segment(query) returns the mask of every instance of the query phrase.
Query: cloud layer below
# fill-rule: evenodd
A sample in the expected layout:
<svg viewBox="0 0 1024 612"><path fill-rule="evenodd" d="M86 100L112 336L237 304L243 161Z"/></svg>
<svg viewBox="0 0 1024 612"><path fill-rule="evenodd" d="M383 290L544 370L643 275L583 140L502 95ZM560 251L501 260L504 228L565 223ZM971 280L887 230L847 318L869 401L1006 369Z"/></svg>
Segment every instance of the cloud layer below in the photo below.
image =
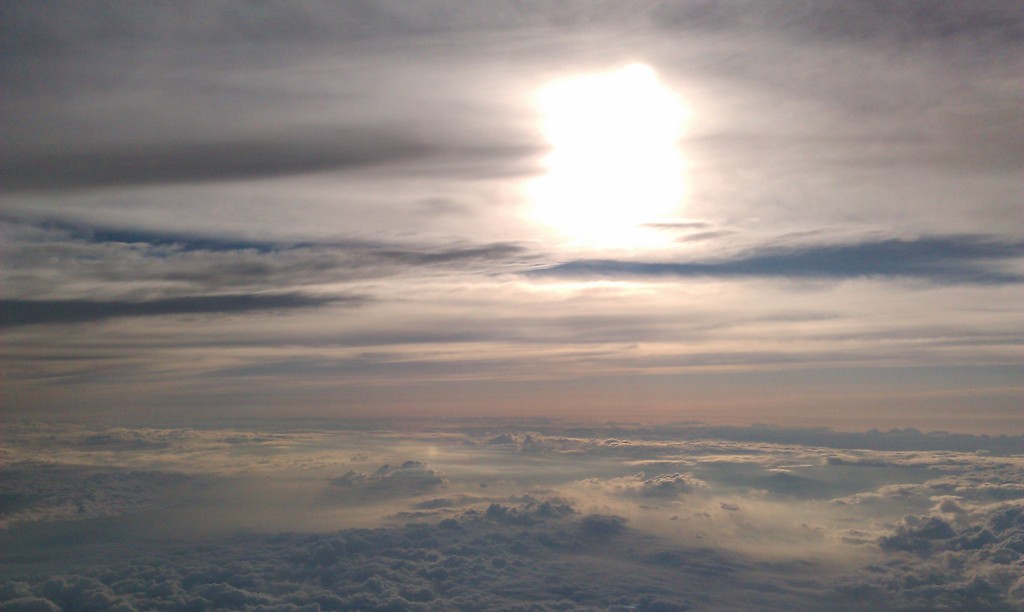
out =
<svg viewBox="0 0 1024 612"><path fill-rule="evenodd" d="M99 430L77 426L24 424L6 429L1 539L5 548L0 605L9 610L70 608L167 609L189 606L300 609L506 607L527 606L662 609L681 607L787 609L828 606L833 609L924 608L1017 609L1024 604L1024 511L1024 439L926 436L917 432L871 432L840 438L825 430L678 427L654 429L564 423L430 422L393 430L382 423L309 422L300 428L129 429ZM885 451L847 445L872 440Z"/></svg>

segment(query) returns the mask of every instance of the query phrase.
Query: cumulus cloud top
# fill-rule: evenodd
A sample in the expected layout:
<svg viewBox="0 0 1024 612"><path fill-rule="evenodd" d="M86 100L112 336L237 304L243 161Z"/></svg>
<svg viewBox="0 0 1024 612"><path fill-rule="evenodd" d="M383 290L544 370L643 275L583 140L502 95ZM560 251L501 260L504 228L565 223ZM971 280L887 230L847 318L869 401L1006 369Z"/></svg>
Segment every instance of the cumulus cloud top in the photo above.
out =
<svg viewBox="0 0 1024 612"><path fill-rule="evenodd" d="M427 467L424 463L414 460L408 460L397 466L383 465L371 473L367 474L351 470L329 481L332 486L348 490L356 490L361 494L396 494L425 493L444 486L445 480L442 475Z"/></svg>
<svg viewBox="0 0 1024 612"><path fill-rule="evenodd" d="M634 475L602 481L593 480L588 483L617 495L624 495L645 498L674 499L707 485L691 473L679 474L681 473L661 474L648 478L642 472Z"/></svg>
<svg viewBox="0 0 1024 612"><path fill-rule="evenodd" d="M909 451L838 447L831 431L764 432L756 428L726 430L731 438L672 439L663 428L650 430L572 426L484 426L437 423L424 429L363 424L304 424L301 428L101 429L51 423L14 425L5 429L0 540L8 553L0 569L10 581L0 592L7 609L95 604L153 609L193 606L298 608L516 606L536 601L550 607L705 607L785 609L828 606L853 610L881 606L1011 609L1021 605L1024 455L916 449L919 438L862 434L864 439L903 440ZM135 555L112 554L137 536L148 543Z"/></svg>

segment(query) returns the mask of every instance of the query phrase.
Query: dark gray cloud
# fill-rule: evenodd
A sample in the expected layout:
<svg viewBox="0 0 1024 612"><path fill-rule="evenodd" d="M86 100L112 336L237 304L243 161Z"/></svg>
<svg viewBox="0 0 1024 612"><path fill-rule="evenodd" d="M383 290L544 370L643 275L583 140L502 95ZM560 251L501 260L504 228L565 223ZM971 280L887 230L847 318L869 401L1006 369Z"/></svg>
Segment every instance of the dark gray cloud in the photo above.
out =
<svg viewBox="0 0 1024 612"><path fill-rule="evenodd" d="M11 610L51 603L67 609L134 607L138 609L226 608L239 609L433 609L542 607L619 609L864 609L872 607L1015 610L1024 600L1020 569L1024 521L1018 497L998 499L989 489L1020 483L1021 456L998 458L976 453L826 450L811 439L829 440L826 432L803 431L804 445L728 441L706 434L693 441L678 441L672 428L623 429L563 424L520 429L508 423L433 422L429 428L386 429L379 420L361 426L288 421L283 432L267 421L248 429L92 429L51 424L17 425L7 432L6 448L13 458L35 456L44 448L51 462L11 461L0 475L0 543L6 550L0 565L0 603ZM295 533L312 511L326 512L330 531L349 513L378 512L390 519L428 521L368 529ZM834 483L879 497L875 504L817 502L805 482ZM854 547L872 560L831 572L816 566L806 545L840 556ZM264 527L241 533L240 494L261 522L280 504L288 532ZM373 470L370 457L430 448L431 463L399 459ZM212 514L222 514L224 535L191 540L192 531ZM780 561L777 547L791 537L793 559ZM331 481L321 477L352 461L359 465ZM525 429L541 450L521 453ZM803 474L799 485L764 476ZM577 474L588 474L596 487L578 487ZM619 476L640 465L652 475ZM152 522L185 520L162 531ZM332 501L301 491L303 482ZM671 533L698 537L686 545ZM167 471L137 469L155 462ZM702 478L676 470L685 464ZM483 473L494 487L479 488ZM681 530L663 534L658 524ZM570 426L586 436L565 435Z"/></svg>
<svg viewBox="0 0 1024 612"><path fill-rule="evenodd" d="M59 243L65 241L119 245L144 245L150 247L168 247L177 252L200 251L208 252L251 251L262 253L281 252L298 249L345 249L362 254L409 264L451 263L462 260L499 259L516 255L525 256L529 252L521 245L510 242L475 244L467 241L451 242L444 244L420 244L358 238L296 241L264 238L241 237L214 233L189 233L165 231L142 227L114 227L53 218L32 219L9 215L0 215L0 222L7 222L13 235L19 232L36 232L31 238L32 246L43 246L48 242Z"/></svg>
<svg viewBox="0 0 1024 612"><path fill-rule="evenodd" d="M614 495L651 499L672 500L707 486L706 483L696 477L691 473L680 473L676 472L660 474L649 478L643 473L604 481L593 480L588 482Z"/></svg>
<svg viewBox="0 0 1024 612"><path fill-rule="evenodd" d="M595 2L576 0L554 4L537 0L522 1L500 0L482 5L450 0L429 0L415 5L393 0L345 3L311 1L298 4L274 1L257 4L188 2L174 9L157 2L146 2L130 8L115 2L101 2L92 10L80 10L74 2L52 0L31 5L4 5L4 50L8 53L37 54L72 53L90 49L89 41L115 40L123 44L157 43L170 39L200 45L236 44L242 42L275 43L303 41L321 43L387 37L418 36L447 33L462 34L468 29L498 31L511 28L612 24L637 17L650 2L642 2L640 6L623 7L619 2Z"/></svg>
<svg viewBox="0 0 1024 612"><path fill-rule="evenodd" d="M0 160L0 183L8 191L50 190L252 179L325 171L335 171L416 159L429 154L431 149L425 143L403 140L392 134L341 134L321 135L304 140L280 141L202 142L143 147L114 151L89 151L30 156L6 156Z"/></svg>
<svg viewBox="0 0 1024 612"><path fill-rule="evenodd" d="M592 514L583 517L580 522L580 526L585 533L591 536L606 538L617 535L625 531L626 527L626 520L619 516L611 515Z"/></svg>
<svg viewBox="0 0 1024 612"><path fill-rule="evenodd" d="M785 0L716 2L712 0L657 3L650 13L663 27L704 29L729 28L763 29L769 26L803 36L811 36L827 40L843 39L847 40L898 39L909 42L915 39L941 39L962 36L987 37L1003 42L1019 43L1024 35L1024 21L1015 3L1009 0L998 0L965 4L949 0L923 3L906 0L891 1L879 0L851 3L838 0L789 2Z"/></svg>
<svg viewBox="0 0 1024 612"><path fill-rule="evenodd" d="M52 219L33 221L12 217L2 219L14 226L20 225L24 228L45 232L52 232L54 241L64 239L94 243L144 244L154 247L171 247L181 251L207 251L211 252L232 251L244 251L271 252L292 248L312 246L312 243L299 243L268 240L236 238L221 236L205 236L194 234L178 233L131 227L125 228L98 226Z"/></svg>
<svg viewBox="0 0 1024 612"><path fill-rule="evenodd" d="M548 609L598 608L611 610L744 609L784 610L817 607L840 610L864 610L877 606L924 610L939 605L976 610L1017 610L1020 604L1020 586L1013 578L1018 540L1023 528L1018 507L993 510L974 524L957 528L933 517L911 517L882 542L903 538L925 539L962 563L942 563L884 544L894 551L886 564L838 577L821 575L805 566L775 561L766 563L717 549L674 546L628 528L624 518L614 515L580 515L545 501L537 500L511 506L493 505L485 511L469 510L455 518L383 529L350 529L331 534L238 535L226 542L195 547L179 546L144 555L132 555L100 565L67 559L72 572L45 579L14 570L0 591L3 609L46 609L47 602L65 609L156 609L211 608L296 610L522 608L539 606ZM799 570L799 578L785 575Z"/></svg>
<svg viewBox="0 0 1024 612"><path fill-rule="evenodd" d="M172 10L152 2L128 8L109 2L87 7L60 1L2 7L4 63L0 68L6 87L0 156L0 183L7 192L62 192L79 189L180 185L261 179L386 166L390 177L436 175L469 179L518 176L536 171L537 138L507 136L488 112L485 130L463 129L465 120L480 110L443 94L460 78L444 76L438 86L425 90L408 77L423 70L416 52L409 54L408 38L419 34L462 36L463 29L453 25L471 12L490 21L492 10L470 9L460 3L436 2L434 11L379 2L354 5L312 2L297 7L282 3L187 3ZM436 58L437 46L418 57Z"/></svg>
<svg viewBox="0 0 1024 612"><path fill-rule="evenodd" d="M1024 256L1024 243L1006 241L995 237L950 235L921 237L915 240L887 240L849 244L796 247L769 247L746 253L725 261L653 262L610 260L578 260L530 271L530 275L572 277L662 276L667 277L751 277L813 279L844 279L865 277L914 278L943 283L1016 283L1024 279L1021 275L1005 268L1005 264Z"/></svg>
<svg viewBox="0 0 1024 612"><path fill-rule="evenodd" d="M301 293L299 289L329 283L398 276L431 268L441 271L515 264L536 257L520 245L509 242L476 243L465 241L434 243L341 238L327 241L289 241L215 234L188 234L140 228L107 227L59 220L28 221L7 216L3 225L11 245L18 248L4 261L9 299L0 306L0 326L42 322L97 320L113 316L296 309L346 303L355 306L368 298L352 295ZM76 292L66 289L74 285L88 289Z"/></svg>
<svg viewBox="0 0 1024 612"><path fill-rule="evenodd" d="M909 515L879 541L881 548L891 554L882 571L865 571L858 576L844 579L838 589L840 593L859 596L865 605L882 605L899 609L934 609L942 607L967 610L1024 610L1024 574L1021 570L1024 557L1024 511L1018 503L985 508L959 524L939 515Z"/></svg>
<svg viewBox="0 0 1024 612"><path fill-rule="evenodd" d="M188 494L196 479L183 474L163 471L126 470L31 462L7 464L0 472L0 530L19 523L79 521L118 516L172 505L180 496Z"/></svg>
<svg viewBox="0 0 1024 612"><path fill-rule="evenodd" d="M787 610L794 605L824 605L815 588L791 586L774 576L750 571L753 566L728 553L709 549L675 547L628 529L624 518L613 515L579 515L566 506L539 499L513 505L492 505L485 511L469 510L455 518L383 529L355 529L329 534L238 535L225 544L175 548L77 571L43 580L15 572L0 593L8 603L37 596L67 609L164 609L183 608L379 610L578 608L661 610L716 606ZM22 603L9 603L12 610Z"/></svg>
<svg viewBox="0 0 1024 612"><path fill-rule="evenodd" d="M335 37L359 38L457 32L470 28L487 30L531 26L567 27L650 22L666 27L687 27L705 30L720 27L780 27L831 38L840 36L862 38L883 35L898 37L947 37L959 34L999 34L1009 41L1019 40L1023 30L1017 5L1009 0L993 0L966 4L952 1L927 2L871 0L852 4L838 0L820 1L680 0L671 2L641 1L624 8L621 3L577 0L555 3L539 1L496 1L481 5L449 0L431 0L412 6L399 1L379 0L371 3L267 2L257 5L191 2L187 11L177 10L152 2L129 8L114 2L101 2L102 11L69 10L76 4L52 1L4 6L5 51L64 52L80 51L82 39L149 40L160 36L184 38L192 44L246 41L268 43L300 39L328 41Z"/></svg>
<svg viewBox="0 0 1024 612"><path fill-rule="evenodd" d="M323 501L334 500L339 496L345 499L363 502L389 496L404 496L424 494L444 487L446 481L443 474L429 468L422 462L414 460L408 460L397 466L383 465L371 473L364 473L351 470L329 481L331 486L322 497Z"/></svg>
<svg viewBox="0 0 1024 612"><path fill-rule="evenodd" d="M422 265L474 260L500 259L528 255L528 251L520 245L509 242L482 244L457 243L442 245L404 245L400 243L362 239L306 241L302 242L291 241L248 239L225 236L164 232L138 228L118 228L54 221L45 221L38 224L41 228L58 230L70 238L99 243L143 244L155 247L172 247L177 251L207 251L214 252L237 251L280 252L297 249L331 249L344 250L410 265Z"/></svg>
<svg viewBox="0 0 1024 612"><path fill-rule="evenodd" d="M365 303L366 298L351 296L316 296L297 293L278 294L245 294L180 297L142 301L42 300L0 300L0 327L10 327L35 324L92 322L117 317L134 317L205 314L237 314L313 308L340 304L353 306Z"/></svg>

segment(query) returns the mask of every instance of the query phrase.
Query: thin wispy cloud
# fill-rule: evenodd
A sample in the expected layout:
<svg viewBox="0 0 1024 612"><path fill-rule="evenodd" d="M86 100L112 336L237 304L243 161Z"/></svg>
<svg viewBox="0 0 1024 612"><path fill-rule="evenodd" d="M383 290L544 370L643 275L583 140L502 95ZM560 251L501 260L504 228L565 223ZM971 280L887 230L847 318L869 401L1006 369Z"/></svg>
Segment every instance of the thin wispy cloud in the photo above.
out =
<svg viewBox="0 0 1024 612"><path fill-rule="evenodd" d="M316 296L290 293L286 294L246 294L179 297L145 301L35 300L0 300L0 327L5 327L49 323L83 323L118 317L134 317L209 314L234 314L281 311L341 304L355 306L367 302L365 297Z"/></svg>
<svg viewBox="0 0 1024 612"><path fill-rule="evenodd" d="M751 277L837 280L862 277L893 277L916 278L941 283L1020 283L1024 278L1007 264L1016 264L1024 255L1024 243L1008 243L993 236L930 236L909 240L896 239L863 243L798 247L765 247L724 261L660 262L597 260L571 261L528 272L535 275L608 277L625 276L730 277Z"/></svg>

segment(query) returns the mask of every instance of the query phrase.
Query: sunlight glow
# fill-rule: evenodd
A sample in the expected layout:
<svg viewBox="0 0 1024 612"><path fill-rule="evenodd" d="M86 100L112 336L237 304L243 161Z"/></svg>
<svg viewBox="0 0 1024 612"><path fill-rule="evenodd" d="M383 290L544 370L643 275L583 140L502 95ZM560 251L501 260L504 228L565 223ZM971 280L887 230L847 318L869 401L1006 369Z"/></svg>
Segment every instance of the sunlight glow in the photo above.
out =
<svg viewBox="0 0 1024 612"><path fill-rule="evenodd" d="M552 148L544 161L547 173L527 185L530 218L551 227L564 239L581 247L640 248L658 246L665 236L645 225L676 216L685 196L684 162L678 147L687 113L680 99L660 82L654 70L644 64L633 64L615 71L574 77L547 84L537 94L536 103L543 116L543 131Z"/></svg>

